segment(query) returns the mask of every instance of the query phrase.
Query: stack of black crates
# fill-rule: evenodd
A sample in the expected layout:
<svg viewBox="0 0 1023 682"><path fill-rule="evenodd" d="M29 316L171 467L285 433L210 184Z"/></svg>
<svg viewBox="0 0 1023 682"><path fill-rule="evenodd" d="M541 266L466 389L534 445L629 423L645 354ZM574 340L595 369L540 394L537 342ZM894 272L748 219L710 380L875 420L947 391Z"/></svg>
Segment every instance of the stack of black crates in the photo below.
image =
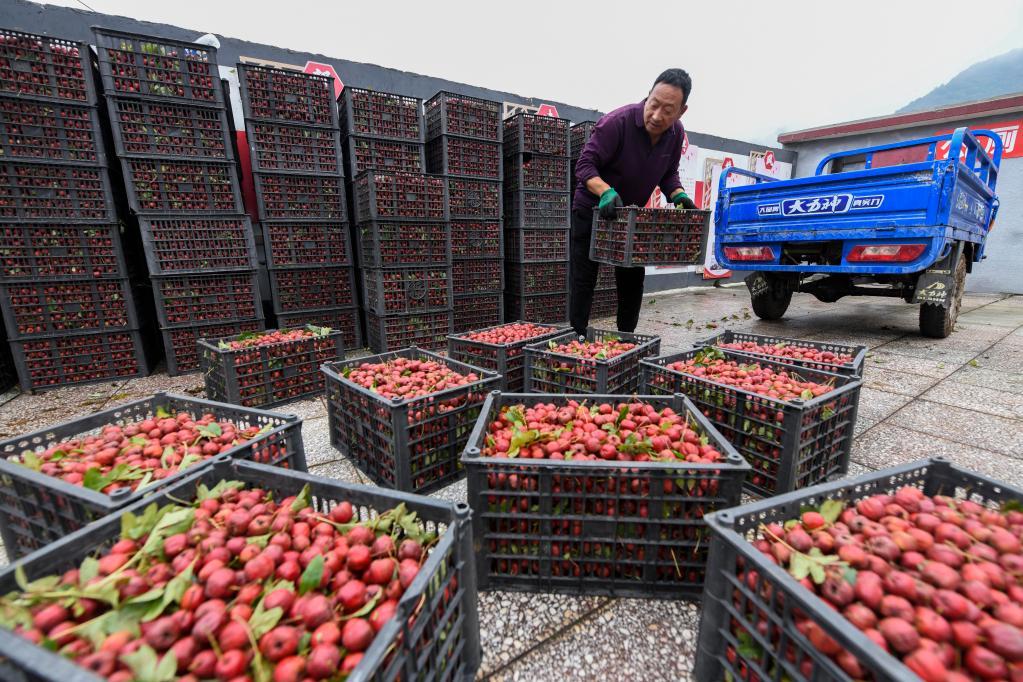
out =
<svg viewBox="0 0 1023 682"><path fill-rule="evenodd" d="M352 202L368 343L373 352L384 352L414 345L435 350L446 348L446 336L452 330L451 242L446 179L441 175L425 174L425 128L422 99L345 86L339 105Z"/></svg>
<svg viewBox="0 0 1023 682"><path fill-rule="evenodd" d="M526 320L534 322L562 322L567 319L570 204L569 120L560 118L521 113L504 120L503 132L504 178L505 318L509 320Z"/></svg>
<svg viewBox="0 0 1023 682"><path fill-rule="evenodd" d="M0 33L0 299L10 349L22 389L34 390L147 375L149 367L120 233L97 104L97 91L88 44L2 29Z"/></svg>
<svg viewBox="0 0 1023 682"><path fill-rule="evenodd" d="M591 307L591 319L615 315L617 308L617 290L615 282L615 268L604 264L600 269ZM570 130L571 158L571 171L572 175L571 188L573 192L577 181L575 173L575 168L582 151L590 137L597 122L593 121L585 121L573 125Z"/></svg>
<svg viewBox="0 0 1023 682"><path fill-rule="evenodd" d="M426 102L427 168L430 173L444 174L448 183L451 238L454 333L501 324L503 318L503 243L501 229L501 212L503 167L501 146L502 128L501 103L443 91Z"/></svg>
<svg viewBox="0 0 1023 682"><path fill-rule="evenodd" d="M346 201L338 116L332 78L248 64L237 64L240 91L274 311L281 329L311 324L341 330L346 348L362 347Z"/></svg>
<svg viewBox="0 0 1023 682"><path fill-rule="evenodd" d="M116 150L119 156L129 208L137 215L166 356L168 374L176 375L198 370L197 339L225 337L263 328L263 313L257 279L255 246L250 222L243 213L231 134L215 49L199 44L95 28L97 57Z"/></svg>

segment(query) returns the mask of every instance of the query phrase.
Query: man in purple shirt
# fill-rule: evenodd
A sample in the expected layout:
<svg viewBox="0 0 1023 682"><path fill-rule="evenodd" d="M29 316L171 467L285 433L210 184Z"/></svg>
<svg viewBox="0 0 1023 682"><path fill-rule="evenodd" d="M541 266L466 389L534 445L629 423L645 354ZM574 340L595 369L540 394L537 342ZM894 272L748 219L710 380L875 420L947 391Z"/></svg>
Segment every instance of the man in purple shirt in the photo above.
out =
<svg viewBox="0 0 1023 682"><path fill-rule="evenodd" d="M679 208L692 209L695 205L682 188L678 171L685 132L679 119L686 110L692 83L689 75L683 69L668 69L657 78L647 98L641 102L624 106L605 115L599 120L579 157L576 168L577 184L573 200L571 227L571 251L570 322L577 334L585 334L600 264L588 258L594 208L605 219L615 219L618 208L627 205L644 206L656 186ZM645 268L617 268L615 272L618 297L617 326L619 331L633 332L637 326L642 300Z"/></svg>

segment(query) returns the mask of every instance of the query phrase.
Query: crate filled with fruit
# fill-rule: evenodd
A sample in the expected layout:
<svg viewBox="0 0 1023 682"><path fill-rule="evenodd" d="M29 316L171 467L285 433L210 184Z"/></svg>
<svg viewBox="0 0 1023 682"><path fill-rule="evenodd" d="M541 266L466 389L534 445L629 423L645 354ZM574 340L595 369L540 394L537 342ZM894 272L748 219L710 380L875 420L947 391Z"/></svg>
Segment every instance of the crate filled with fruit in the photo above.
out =
<svg viewBox="0 0 1023 682"><path fill-rule="evenodd" d="M709 547L704 515L739 504L743 480L750 467L686 398L584 394L547 396L495 393L489 396L462 458L467 473L469 501L474 510L474 530L479 588L663 598L695 597L701 594Z"/></svg>
<svg viewBox="0 0 1023 682"><path fill-rule="evenodd" d="M681 210L673 208L646 208L630 206L621 210L615 220L605 220L595 213L590 246L590 259L602 263L623 267L692 265L703 263L708 245L710 210Z"/></svg>
<svg viewBox="0 0 1023 682"><path fill-rule="evenodd" d="M403 678L408 670L434 678L471 679L479 665L480 651L468 506L337 482L224 458L167 490L65 538L0 574L0 676L55 682L74 680L318 680Z"/></svg>
<svg viewBox="0 0 1023 682"><path fill-rule="evenodd" d="M341 332L330 328L308 325L301 328L273 330L245 333L229 338L199 340L200 367L205 383L207 397L213 400L251 407L262 407L275 405L322 393L324 389L324 381L320 366L325 363L344 359L344 351Z"/></svg>
<svg viewBox="0 0 1023 682"><path fill-rule="evenodd" d="M530 393L570 393L629 394L638 392L642 383L640 360L658 355L660 348L660 337L596 329L591 327L582 339L572 331L543 341L525 346L525 392Z"/></svg>
<svg viewBox="0 0 1023 682"><path fill-rule="evenodd" d="M712 540L694 680L793 680L962 682L1018 679L1023 668L1023 571L1023 491L935 458L812 487L709 516Z"/></svg>
<svg viewBox="0 0 1023 682"><path fill-rule="evenodd" d="M698 348L713 346L725 350L731 350L797 366L823 370L834 373L862 376L864 363L867 351L866 347L761 335L729 330L696 344Z"/></svg>
<svg viewBox="0 0 1023 682"><path fill-rule="evenodd" d="M441 488L460 478L463 474L460 457L487 394L498 387L498 375L415 347L355 360L331 363L323 367L327 383L326 392L331 443L379 485L408 492L423 492Z"/></svg>
<svg viewBox="0 0 1023 682"><path fill-rule="evenodd" d="M448 355L455 360L493 371L500 375L500 390L510 392L522 392L524 388L524 359L523 350L525 346L564 333L564 326L520 321L448 336Z"/></svg>
<svg viewBox="0 0 1023 682"><path fill-rule="evenodd" d="M848 467L862 379L808 368L797 368L785 363L718 348L703 348L646 360L642 362L644 391L655 395L686 394L754 468L746 483L747 491L758 496L769 496L813 485L845 474Z"/></svg>
<svg viewBox="0 0 1023 682"><path fill-rule="evenodd" d="M301 434L301 419L295 416L163 393L0 442L0 534L9 557L21 557L105 515L122 508L182 478L220 454L300 471L307 469Z"/></svg>

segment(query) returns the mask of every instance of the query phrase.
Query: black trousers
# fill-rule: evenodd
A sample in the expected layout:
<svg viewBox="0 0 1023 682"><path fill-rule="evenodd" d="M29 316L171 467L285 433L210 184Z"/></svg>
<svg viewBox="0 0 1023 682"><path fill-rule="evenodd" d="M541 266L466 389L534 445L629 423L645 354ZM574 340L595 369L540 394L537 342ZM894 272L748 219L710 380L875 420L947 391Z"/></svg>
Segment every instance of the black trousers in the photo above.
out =
<svg viewBox="0 0 1023 682"><path fill-rule="evenodd" d="M571 273L569 312L570 325L577 334L584 334L588 325L595 287L601 265L589 259L590 240L592 227L592 211L573 211L571 219L570 269ZM618 300L617 317L617 330L624 332L633 332L637 326L642 302L645 274L644 267L632 268L615 267L615 276Z"/></svg>

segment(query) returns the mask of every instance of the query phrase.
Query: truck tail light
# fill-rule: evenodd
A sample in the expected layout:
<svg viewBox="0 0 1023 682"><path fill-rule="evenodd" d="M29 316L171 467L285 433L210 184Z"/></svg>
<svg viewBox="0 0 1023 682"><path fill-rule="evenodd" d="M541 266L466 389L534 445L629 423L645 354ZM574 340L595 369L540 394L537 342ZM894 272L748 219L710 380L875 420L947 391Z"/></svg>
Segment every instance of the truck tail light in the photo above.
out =
<svg viewBox="0 0 1023 682"><path fill-rule="evenodd" d="M771 261L775 258L773 249L767 246L741 247L727 246L722 249L726 257L731 260L752 262L757 261Z"/></svg>
<svg viewBox="0 0 1023 682"><path fill-rule="evenodd" d="M907 262L915 260L926 250L926 244L884 244L882 245L860 245L852 247L846 259L850 262Z"/></svg>

